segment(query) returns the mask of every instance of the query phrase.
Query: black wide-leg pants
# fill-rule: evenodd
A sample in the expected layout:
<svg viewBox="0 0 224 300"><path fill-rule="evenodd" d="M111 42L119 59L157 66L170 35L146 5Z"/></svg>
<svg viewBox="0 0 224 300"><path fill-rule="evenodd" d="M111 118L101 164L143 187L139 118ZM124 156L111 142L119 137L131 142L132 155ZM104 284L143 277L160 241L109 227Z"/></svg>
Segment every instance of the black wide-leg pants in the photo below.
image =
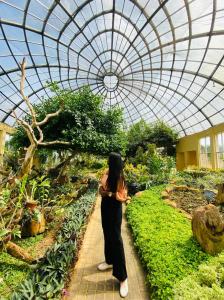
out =
<svg viewBox="0 0 224 300"><path fill-rule="evenodd" d="M112 197L102 197L101 208L101 214L102 224L104 236L104 246L105 260L107 264L113 264L113 276L117 278L120 281L124 281L127 277L124 249L123 245L123 241L121 235L122 213L122 203L118 201Z"/></svg>

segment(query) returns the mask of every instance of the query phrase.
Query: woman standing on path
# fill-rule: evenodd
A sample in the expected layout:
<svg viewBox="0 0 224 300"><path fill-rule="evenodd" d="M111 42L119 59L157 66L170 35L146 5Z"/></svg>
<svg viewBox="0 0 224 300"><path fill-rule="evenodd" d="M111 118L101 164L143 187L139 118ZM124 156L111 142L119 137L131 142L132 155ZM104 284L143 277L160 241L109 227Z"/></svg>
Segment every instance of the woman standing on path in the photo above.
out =
<svg viewBox="0 0 224 300"><path fill-rule="evenodd" d="M99 190L102 197L101 208L101 214L102 224L104 236L104 245L105 261L98 265L98 270L103 271L108 269L113 268L113 276L117 278L120 282L120 293L121 297L126 297L128 293L127 271L126 270L125 257L123 245L123 241L121 235L122 211L122 202L126 201L127 197L127 190L125 184L123 173L123 163L120 154L112 152L109 156L109 169L103 176L101 180L101 184Z"/></svg>

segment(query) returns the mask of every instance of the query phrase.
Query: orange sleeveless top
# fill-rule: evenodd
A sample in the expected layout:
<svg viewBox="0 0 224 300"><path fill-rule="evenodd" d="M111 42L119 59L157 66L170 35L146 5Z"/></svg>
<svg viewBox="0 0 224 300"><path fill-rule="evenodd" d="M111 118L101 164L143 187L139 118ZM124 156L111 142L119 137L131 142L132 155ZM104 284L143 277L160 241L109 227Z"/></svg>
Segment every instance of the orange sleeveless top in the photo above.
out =
<svg viewBox="0 0 224 300"><path fill-rule="evenodd" d="M117 191L116 193L113 193L113 195L115 194L116 201L117 200L123 202L125 202L127 199L127 190L124 184L124 182L119 181ZM102 196L106 194L108 192L109 194L108 188L107 190L107 185L108 171L106 171L104 175L103 175L101 179L99 191Z"/></svg>

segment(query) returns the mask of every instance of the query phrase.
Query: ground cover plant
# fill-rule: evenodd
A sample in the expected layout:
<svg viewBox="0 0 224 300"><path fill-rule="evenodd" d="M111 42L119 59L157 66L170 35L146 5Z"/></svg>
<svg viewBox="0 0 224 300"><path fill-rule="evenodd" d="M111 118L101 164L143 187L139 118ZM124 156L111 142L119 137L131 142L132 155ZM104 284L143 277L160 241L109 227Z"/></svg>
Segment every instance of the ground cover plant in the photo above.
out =
<svg viewBox="0 0 224 300"><path fill-rule="evenodd" d="M151 287L152 293L152 299L173 299L174 295L174 285L197 269L200 264L209 260L212 257L203 252L197 242L193 239L192 234L190 221L173 208L167 205L161 200L160 193L164 188L164 186L152 187L150 191L145 191L139 196L133 198L127 209L127 216L128 222L132 228L135 244L138 249L140 257L147 270L147 280Z"/></svg>
<svg viewBox="0 0 224 300"><path fill-rule="evenodd" d="M174 299L177 300L202 300L200 299L207 300L220 300L224 299L224 251L221 254L213 258L207 263L200 265L198 270L193 273L177 283L174 289Z"/></svg>
<svg viewBox="0 0 224 300"><path fill-rule="evenodd" d="M52 248L48 250L45 256L38 264L35 270L30 275L26 281L19 286L10 299L15 300L23 299L26 300L35 298L38 299L60 299L67 275L72 261L77 250L77 240L81 232L83 226L93 207L95 200L96 190L90 190L77 201L67 208L65 219L61 229L56 238L56 242Z"/></svg>

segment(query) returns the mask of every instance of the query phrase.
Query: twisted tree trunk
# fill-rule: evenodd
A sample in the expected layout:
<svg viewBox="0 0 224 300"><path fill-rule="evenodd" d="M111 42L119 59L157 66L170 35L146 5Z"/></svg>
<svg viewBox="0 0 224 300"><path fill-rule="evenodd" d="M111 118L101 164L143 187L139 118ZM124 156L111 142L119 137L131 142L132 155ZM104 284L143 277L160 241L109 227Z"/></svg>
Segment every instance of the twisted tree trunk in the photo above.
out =
<svg viewBox="0 0 224 300"><path fill-rule="evenodd" d="M28 252L19 246L14 243L10 241L8 242L7 242L5 246L7 253L14 257L27 263L30 264L35 260Z"/></svg>
<svg viewBox="0 0 224 300"><path fill-rule="evenodd" d="M33 159L35 152L37 148L37 146L36 144L32 144L27 148L24 160L17 176L18 179L22 179L26 174L30 174L31 171L33 166Z"/></svg>

